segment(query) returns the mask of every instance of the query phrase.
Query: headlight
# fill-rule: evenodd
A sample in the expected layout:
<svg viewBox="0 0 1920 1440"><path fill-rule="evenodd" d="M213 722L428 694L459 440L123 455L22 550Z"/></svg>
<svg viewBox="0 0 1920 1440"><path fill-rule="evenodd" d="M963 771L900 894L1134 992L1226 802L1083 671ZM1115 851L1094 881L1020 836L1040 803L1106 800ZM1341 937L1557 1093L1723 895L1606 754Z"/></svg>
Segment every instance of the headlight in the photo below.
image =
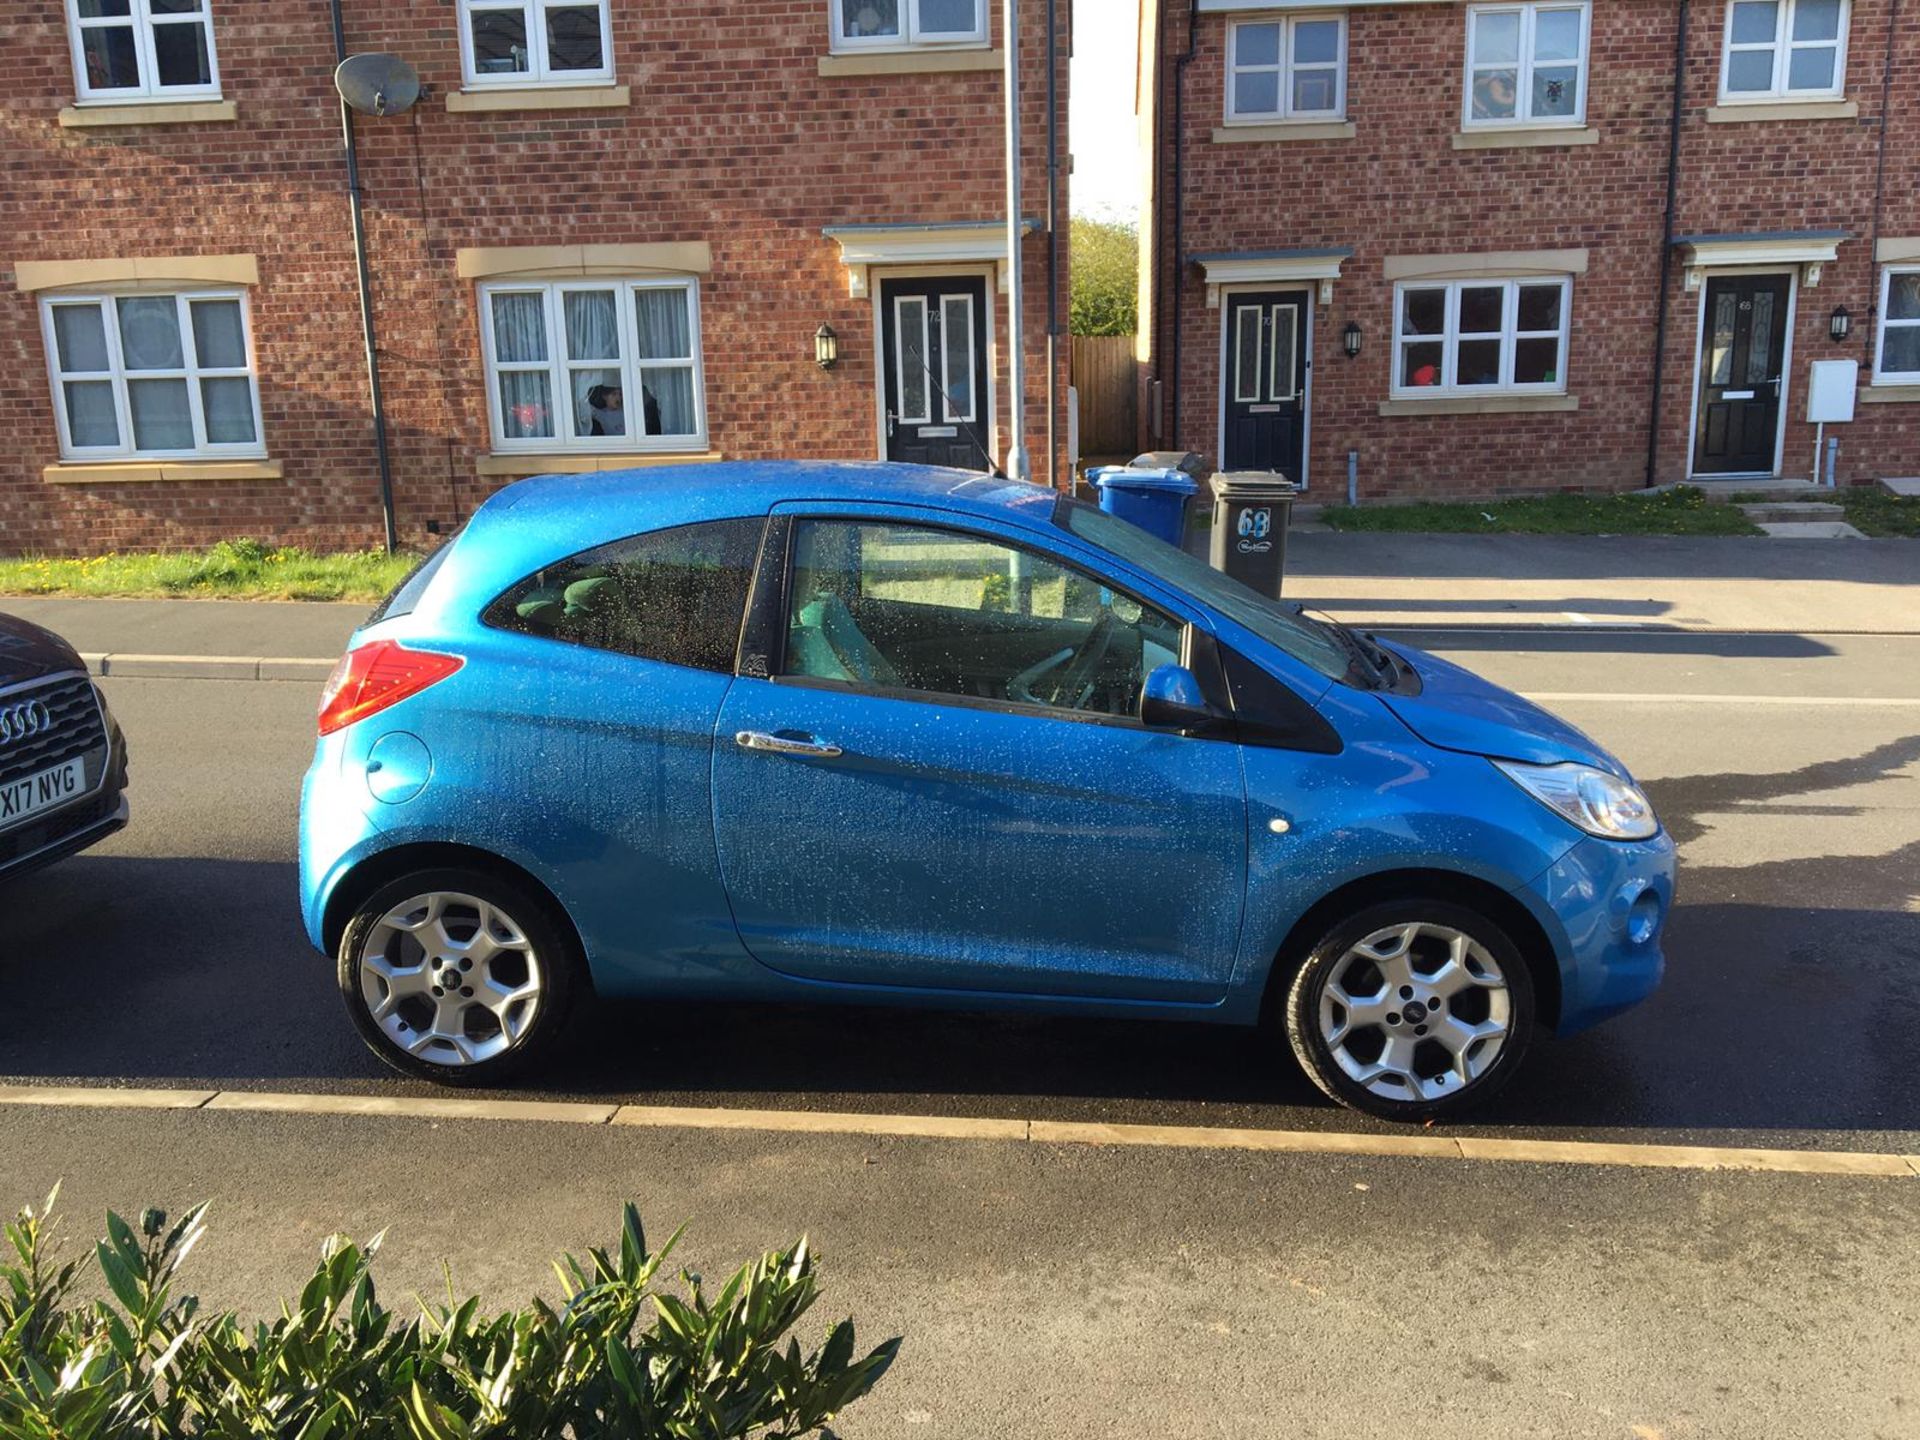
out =
<svg viewBox="0 0 1920 1440"><path fill-rule="evenodd" d="M1647 798L1634 784L1606 771L1576 763L1543 766L1496 760L1495 765L1524 789L1588 834L1612 840L1645 840L1659 833L1659 823Z"/></svg>

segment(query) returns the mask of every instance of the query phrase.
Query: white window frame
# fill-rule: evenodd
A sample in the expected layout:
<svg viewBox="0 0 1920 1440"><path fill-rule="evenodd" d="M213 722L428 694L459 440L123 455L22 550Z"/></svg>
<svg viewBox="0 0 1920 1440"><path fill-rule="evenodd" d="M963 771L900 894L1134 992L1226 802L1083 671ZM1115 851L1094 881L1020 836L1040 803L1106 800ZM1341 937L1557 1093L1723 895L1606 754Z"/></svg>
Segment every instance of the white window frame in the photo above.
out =
<svg viewBox="0 0 1920 1440"><path fill-rule="evenodd" d="M464 88L562 88L583 85L605 85L615 78L609 0L459 0L457 16ZM476 12L521 12L528 36L529 70L484 74L478 70L472 35L472 19ZM553 9L593 9L598 4L603 64L594 70L552 70L550 63L547 12Z"/></svg>
<svg viewBox="0 0 1920 1440"><path fill-rule="evenodd" d="M1920 275L1920 264L1891 264L1882 267L1877 317L1873 379L1874 384L1920 385L1920 369L1897 371L1889 371L1884 368L1885 342L1889 328L1920 331L1920 318L1894 320L1889 318L1892 283L1895 276Z"/></svg>
<svg viewBox="0 0 1920 1440"><path fill-rule="evenodd" d="M204 100L221 96L220 79L212 13L213 0L201 0L198 12L154 15L148 0L129 0L129 15L121 16L81 17L78 0L65 0L65 5L77 103L84 105ZM205 85L160 85L154 45L154 27L192 24L204 28L210 80ZM86 30L124 28L131 27L140 83L135 87L95 88L88 83L83 35Z"/></svg>
<svg viewBox="0 0 1920 1440"><path fill-rule="evenodd" d="M1721 104L1776 103L1781 101L1835 99L1845 93L1852 0L1841 0L1836 41L1794 42L1792 27L1799 0L1777 0L1775 37L1769 43L1749 42L1736 45L1733 39L1735 0L1728 0L1723 28L1722 62L1720 69L1719 99ZM1836 49L1833 84L1819 89L1795 89L1788 86L1792 54L1795 49L1823 49ZM1769 50L1774 54L1773 83L1767 90L1729 90L1733 54Z"/></svg>
<svg viewBox="0 0 1920 1440"><path fill-rule="evenodd" d="M989 43L989 0L972 0L976 22L974 30L965 33L944 31L928 35L922 33L920 22L921 0L898 0L902 33L882 36L853 36L845 33L845 0L829 0L830 51L837 53L912 50L934 48L982 48Z"/></svg>
<svg viewBox="0 0 1920 1440"><path fill-rule="evenodd" d="M171 291L54 292L41 297L42 332L62 457L74 461L134 460L199 458L232 459L264 458L266 454L249 298L244 290L225 288L197 288ZM116 302L128 298L173 298L180 327L183 366L177 368L129 370L124 360ZM135 444L127 381L185 379L196 444L182 449L140 449ZM208 300L238 302L246 353L244 367L200 366L189 302ZM209 378L246 378L251 394L254 441L214 443L207 440L200 381ZM56 308L92 306L101 311L108 357L108 369L95 371L62 371L53 317ZM103 381L111 383L120 442L112 446L79 446L72 437L64 385L68 381Z"/></svg>
<svg viewBox="0 0 1920 1440"><path fill-rule="evenodd" d="M698 278L689 276L658 276L549 281L500 279L477 286L492 448L496 454L578 452L683 452L704 449L708 442ZM542 295L548 358L543 362L509 362L505 369L522 371L547 371L555 434L549 436L507 437L501 408L492 296L505 293ZM566 292L614 290L621 355L617 361L570 361L566 353L563 296ZM650 289L680 289L687 297L691 360L644 359L637 356L636 292ZM618 369L623 390L630 398L628 432L612 436L575 435L569 371L578 368ZM691 433L644 435L643 380L649 370L691 370L695 426Z"/></svg>
<svg viewBox="0 0 1920 1440"><path fill-rule="evenodd" d="M1390 398L1411 399L1567 393L1567 365L1570 346L1572 276L1530 276L1517 278L1479 277L1463 279L1408 279L1395 284ZM1469 340L1499 339L1500 345L1500 381L1486 385L1460 385L1457 381L1458 349L1463 337L1458 323L1462 290L1504 287L1503 326L1497 337L1491 332L1473 332L1464 337ZM1519 384L1513 380L1517 344L1519 340L1547 338L1556 332L1519 330L1519 289L1555 285L1561 288L1559 339L1554 382ZM1404 332L1406 297L1410 291L1445 290L1444 328L1440 334L1411 335ZM1440 344L1443 348L1441 382L1433 386L1410 386L1403 383L1403 352L1410 344Z"/></svg>
<svg viewBox="0 0 1920 1440"><path fill-rule="evenodd" d="M1348 25L1345 11L1239 17L1230 22L1226 49L1225 119L1228 124L1268 124L1292 121L1322 121L1343 120L1346 116L1348 48ZM1335 78L1335 102L1332 109L1302 111L1293 107L1294 53L1294 33L1299 24L1332 22L1338 25L1337 55L1333 67ZM1237 63L1240 28L1251 25L1278 25L1281 31L1278 64L1270 66L1242 66ZM1237 76L1252 72L1278 73L1279 109L1270 111L1242 111L1237 108ZM1329 67L1323 62L1315 62L1299 68L1320 71Z"/></svg>
<svg viewBox="0 0 1920 1440"><path fill-rule="evenodd" d="M1474 130L1509 129L1579 128L1585 126L1591 67L1592 0L1512 0L1508 3L1473 4L1468 7L1465 46L1465 64L1462 115L1463 128ZM1541 11L1573 11L1580 11L1580 42L1577 60L1578 92L1576 107L1571 115L1534 117L1528 113L1532 104L1537 20ZM1476 21L1485 14L1512 13L1520 17L1520 29L1514 117L1477 118L1472 111L1476 71L1507 68L1503 62L1478 62L1475 53ZM1564 60L1548 62L1553 69L1565 66Z"/></svg>

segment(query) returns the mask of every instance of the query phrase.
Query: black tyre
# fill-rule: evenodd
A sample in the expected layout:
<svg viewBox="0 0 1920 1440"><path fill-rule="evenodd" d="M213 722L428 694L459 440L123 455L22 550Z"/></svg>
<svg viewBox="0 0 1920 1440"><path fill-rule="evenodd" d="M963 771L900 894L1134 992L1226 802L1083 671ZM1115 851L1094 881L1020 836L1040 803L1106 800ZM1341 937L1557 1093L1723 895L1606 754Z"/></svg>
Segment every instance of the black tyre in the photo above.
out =
<svg viewBox="0 0 1920 1440"><path fill-rule="evenodd" d="M547 903L520 885L481 870L435 869L403 876L379 888L358 908L343 934L337 957L337 980L350 1016L367 1045L396 1071L450 1085L494 1085L529 1072L550 1052L562 1031L583 966L570 930Z"/></svg>
<svg viewBox="0 0 1920 1440"><path fill-rule="evenodd" d="M1315 944L1293 977L1285 999L1284 1022L1290 1047L1315 1086L1344 1106L1383 1118L1408 1122L1457 1113L1479 1104L1508 1080L1523 1058L1535 1024L1534 989L1526 961L1504 929L1474 910L1441 900L1413 897L1374 905L1332 926Z"/></svg>

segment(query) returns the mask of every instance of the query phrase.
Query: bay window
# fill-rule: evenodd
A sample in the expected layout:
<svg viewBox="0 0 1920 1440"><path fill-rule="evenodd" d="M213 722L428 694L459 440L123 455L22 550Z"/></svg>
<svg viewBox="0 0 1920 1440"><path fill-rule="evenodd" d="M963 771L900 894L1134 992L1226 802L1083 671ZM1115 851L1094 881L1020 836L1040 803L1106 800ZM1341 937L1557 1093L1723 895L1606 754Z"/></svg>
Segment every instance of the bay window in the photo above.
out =
<svg viewBox="0 0 1920 1440"><path fill-rule="evenodd" d="M494 447L498 451L681 449L704 443L705 429L696 285L691 279L673 279L547 283L498 282L481 287L480 298Z"/></svg>
<svg viewBox="0 0 1920 1440"><path fill-rule="evenodd" d="M1229 31L1228 121L1267 121L1338 118L1344 115L1346 25L1343 16L1300 16L1234 22Z"/></svg>
<svg viewBox="0 0 1920 1440"><path fill-rule="evenodd" d="M220 94L209 0L65 0L78 97L82 102L196 99Z"/></svg>
<svg viewBox="0 0 1920 1440"><path fill-rule="evenodd" d="M237 292L201 291L107 296L57 295L42 300L42 319L63 457L78 460L202 457L254 457L262 455L258 393L253 368L245 299Z"/></svg>
<svg viewBox="0 0 1920 1440"><path fill-rule="evenodd" d="M1511 125L1578 125L1584 122L1591 6L1584 0L1579 3L1474 4L1468 8L1467 94L1464 121L1468 127Z"/></svg>
<svg viewBox="0 0 1920 1440"><path fill-rule="evenodd" d="M1722 99L1736 102L1838 96L1843 93L1849 0L1731 0L1728 11L1721 84Z"/></svg>
<svg viewBox="0 0 1920 1440"><path fill-rule="evenodd" d="M830 0L833 50L895 49L944 45L984 45L988 39L986 0Z"/></svg>
<svg viewBox="0 0 1920 1440"><path fill-rule="evenodd" d="M609 8L606 0L460 0L460 26L465 82L469 87L542 85L610 81L613 75L609 38Z"/></svg>
<svg viewBox="0 0 1920 1440"><path fill-rule="evenodd" d="M1518 280L1479 279L1432 283L1409 282L1396 286L1396 350L1392 392L1396 397L1467 396L1495 393L1565 393L1571 279L1549 278Z"/></svg>

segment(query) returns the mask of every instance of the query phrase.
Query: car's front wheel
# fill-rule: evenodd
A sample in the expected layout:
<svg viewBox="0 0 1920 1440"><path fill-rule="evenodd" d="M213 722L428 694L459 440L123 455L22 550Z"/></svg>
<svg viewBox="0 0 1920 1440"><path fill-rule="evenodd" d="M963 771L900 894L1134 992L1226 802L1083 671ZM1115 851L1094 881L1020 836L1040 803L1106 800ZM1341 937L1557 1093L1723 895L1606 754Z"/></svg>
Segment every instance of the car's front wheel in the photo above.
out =
<svg viewBox="0 0 1920 1440"><path fill-rule="evenodd" d="M1332 926L1310 951L1292 980L1285 1003L1285 1025L1292 1051L1315 1086L1343 1105L1383 1118L1413 1121L1454 1113L1480 1103L1507 1081L1523 1057L1534 1026L1534 993L1527 964L1504 929L1474 910L1438 900L1411 898L1374 905Z"/></svg>
<svg viewBox="0 0 1920 1440"><path fill-rule="evenodd" d="M405 1073L449 1084L496 1084L528 1069L549 1051L563 1026L579 962L571 937L544 904L520 885L479 871L450 869L417 872L379 887L356 911L343 934L337 957L339 988L359 1034L387 1064Z"/></svg>

